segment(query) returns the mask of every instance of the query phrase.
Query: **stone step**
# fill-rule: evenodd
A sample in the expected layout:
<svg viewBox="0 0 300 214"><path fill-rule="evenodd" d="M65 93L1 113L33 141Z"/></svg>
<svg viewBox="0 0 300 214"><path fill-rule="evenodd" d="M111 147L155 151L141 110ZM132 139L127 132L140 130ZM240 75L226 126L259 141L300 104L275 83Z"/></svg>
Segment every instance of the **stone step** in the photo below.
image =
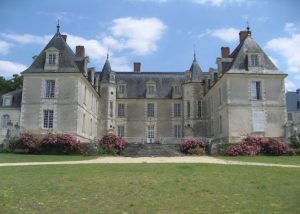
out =
<svg viewBox="0 0 300 214"><path fill-rule="evenodd" d="M151 143L147 144L127 144L124 149L124 150L120 151L122 156L133 157L149 157L153 156L155 157L162 156L166 157L175 156L183 156L184 154L180 152L180 145L178 144L158 144Z"/></svg>

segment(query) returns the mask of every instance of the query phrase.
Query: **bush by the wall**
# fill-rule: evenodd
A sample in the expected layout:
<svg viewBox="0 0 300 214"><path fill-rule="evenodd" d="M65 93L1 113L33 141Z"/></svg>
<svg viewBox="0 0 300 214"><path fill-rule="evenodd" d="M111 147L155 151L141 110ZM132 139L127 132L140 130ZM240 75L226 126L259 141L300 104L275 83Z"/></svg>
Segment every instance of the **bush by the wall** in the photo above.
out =
<svg viewBox="0 0 300 214"><path fill-rule="evenodd" d="M99 154L99 146L98 142L92 141L90 142L84 142L81 144L82 150L82 154L88 156L95 156Z"/></svg>
<svg viewBox="0 0 300 214"><path fill-rule="evenodd" d="M100 141L99 139L99 153L102 154L106 154L115 155L120 154L120 151L123 150L126 143L124 139L123 138L111 133L110 134L106 134Z"/></svg>
<svg viewBox="0 0 300 214"><path fill-rule="evenodd" d="M300 137L300 133L299 132L296 136L296 134L290 137L291 147L296 149L300 148L300 139L299 141Z"/></svg>
<svg viewBox="0 0 300 214"><path fill-rule="evenodd" d="M82 154L82 149L80 140L69 134L55 134L49 133L42 138L39 144L39 148L38 149L40 153L47 154Z"/></svg>
<svg viewBox="0 0 300 214"><path fill-rule="evenodd" d="M300 148L299 148L295 150L295 154L299 156L300 156Z"/></svg>
<svg viewBox="0 0 300 214"><path fill-rule="evenodd" d="M38 137L34 134L29 132L23 132L25 133L21 133L20 136L15 136L10 138L8 144L8 150L9 152L22 153L36 153L39 145L39 141Z"/></svg>
<svg viewBox="0 0 300 214"><path fill-rule="evenodd" d="M184 154L195 155L204 155L205 153L205 146L203 142L199 140L195 139L191 139L184 141L180 146L181 153L182 151Z"/></svg>
<svg viewBox="0 0 300 214"><path fill-rule="evenodd" d="M286 143L274 138L268 138L257 136L248 136L244 138L241 141L234 145L228 148L226 152L226 155L233 156L242 155L251 156L255 156L260 153L264 154L280 156L278 155L294 155L295 151L289 147L290 146Z"/></svg>

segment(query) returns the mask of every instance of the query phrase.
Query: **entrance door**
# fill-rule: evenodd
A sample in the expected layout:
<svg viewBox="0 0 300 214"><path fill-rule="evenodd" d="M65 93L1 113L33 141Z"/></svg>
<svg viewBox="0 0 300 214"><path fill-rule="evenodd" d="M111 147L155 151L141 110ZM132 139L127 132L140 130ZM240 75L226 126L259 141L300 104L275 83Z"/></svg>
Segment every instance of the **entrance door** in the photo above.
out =
<svg viewBox="0 0 300 214"><path fill-rule="evenodd" d="M147 143L154 143L154 127L155 126L151 125L147 127Z"/></svg>

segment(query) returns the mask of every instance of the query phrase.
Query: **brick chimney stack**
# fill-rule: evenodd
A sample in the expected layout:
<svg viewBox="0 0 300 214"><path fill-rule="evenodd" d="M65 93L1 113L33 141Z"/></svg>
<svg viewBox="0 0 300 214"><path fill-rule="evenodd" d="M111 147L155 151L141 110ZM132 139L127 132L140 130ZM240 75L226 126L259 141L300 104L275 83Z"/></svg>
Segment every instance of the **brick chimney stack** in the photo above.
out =
<svg viewBox="0 0 300 214"><path fill-rule="evenodd" d="M76 57L85 57L85 50L84 46L76 46Z"/></svg>
<svg viewBox="0 0 300 214"><path fill-rule="evenodd" d="M140 73L141 69L141 63L139 62L134 62L134 73Z"/></svg>
<svg viewBox="0 0 300 214"><path fill-rule="evenodd" d="M251 31L247 31L249 30L245 31L240 31L239 35L240 41L241 42L245 40L248 35L251 35Z"/></svg>
<svg viewBox="0 0 300 214"><path fill-rule="evenodd" d="M221 57L224 58L229 58L230 54L230 50L229 47L221 47Z"/></svg>

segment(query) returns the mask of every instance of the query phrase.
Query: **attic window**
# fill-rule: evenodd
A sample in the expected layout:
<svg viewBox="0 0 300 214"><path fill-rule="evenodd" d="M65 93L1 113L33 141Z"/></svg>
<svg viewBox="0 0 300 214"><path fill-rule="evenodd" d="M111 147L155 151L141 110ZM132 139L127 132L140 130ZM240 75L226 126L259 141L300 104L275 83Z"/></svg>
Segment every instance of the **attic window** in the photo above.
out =
<svg viewBox="0 0 300 214"><path fill-rule="evenodd" d="M3 106L10 106L11 104L11 98L9 97L5 97L3 101Z"/></svg>
<svg viewBox="0 0 300 214"><path fill-rule="evenodd" d="M49 65L55 65L56 63L56 54L49 54L49 59L48 57L49 61Z"/></svg>
<svg viewBox="0 0 300 214"><path fill-rule="evenodd" d="M181 93L181 89L179 85L175 85L177 86L174 86L174 93L176 94L180 94Z"/></svg>
<svg viewBox="0 0 300 214"><path fill-rule="evenodd" d="M153 85L149 85L148 88L148 94L154 94L155 92L155 86Z"/></svg>
<svg viewBox="0 0 300 214"><path fill-rule="evenodd" d="M126 87L123 83L122 85L118 85L118 94L125 94Z"/></svg>
<svg viewBox="0 0 300 214"><path fill-rule="evenodd" d="M259 61L258 56L257 54L251 54L250 57L250 66L254 67L259 65Z"/></svg>

